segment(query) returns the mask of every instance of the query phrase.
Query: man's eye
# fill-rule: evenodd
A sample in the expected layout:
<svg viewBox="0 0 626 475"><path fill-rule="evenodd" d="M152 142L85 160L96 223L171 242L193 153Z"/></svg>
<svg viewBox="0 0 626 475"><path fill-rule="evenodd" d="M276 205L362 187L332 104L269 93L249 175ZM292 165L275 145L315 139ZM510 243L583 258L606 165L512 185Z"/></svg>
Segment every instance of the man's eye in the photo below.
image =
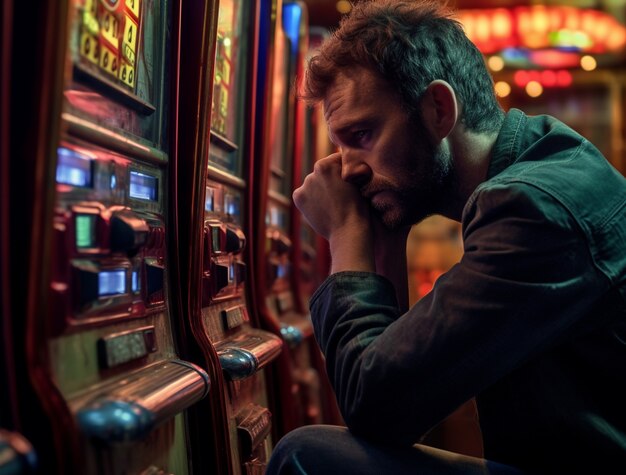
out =
<svg viewBox="0 0 626 475"><path fill-rule="evenodd" d="M369 130L358 130L353 133L354 138L359 140L366 139L369 135Z"/></svg>

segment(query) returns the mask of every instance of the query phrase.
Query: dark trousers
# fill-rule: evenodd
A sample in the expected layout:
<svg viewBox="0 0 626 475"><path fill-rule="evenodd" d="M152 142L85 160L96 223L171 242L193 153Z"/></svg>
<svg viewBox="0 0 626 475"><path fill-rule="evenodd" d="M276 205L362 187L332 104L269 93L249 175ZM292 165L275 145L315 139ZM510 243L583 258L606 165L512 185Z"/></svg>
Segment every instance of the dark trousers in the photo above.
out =
<svg viewBox="0 0 626 475"><path fill-rule="evenodd" d="M474 474L479 475L524 475L524 471L486 460L453 453L421 445L405 448L395 448L377 445L354 436L344 427L318 425L301 427L284 436L276 446L270 459L266 475L295 475L329 475L338 474L379 475L383 474L446 475Z"/></svg>

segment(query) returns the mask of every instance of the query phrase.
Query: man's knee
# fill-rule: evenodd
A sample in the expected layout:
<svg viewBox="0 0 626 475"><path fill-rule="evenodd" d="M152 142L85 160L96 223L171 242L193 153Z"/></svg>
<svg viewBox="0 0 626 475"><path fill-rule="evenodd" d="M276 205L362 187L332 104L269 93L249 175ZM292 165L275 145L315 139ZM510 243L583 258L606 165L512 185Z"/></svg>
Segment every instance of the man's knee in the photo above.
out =
<svg viewBox="0 0 626 475"><path fill-rule="evenodd" d="M340 439L348 434L347 429L342 427L326 426L313 426L300 427L290 432L280 439L273 452L267 470L267 475L274 474L287 475L296 474L300 475L314 473L324 473L324 463L332 463L334 455L339 455Z"/></svg>

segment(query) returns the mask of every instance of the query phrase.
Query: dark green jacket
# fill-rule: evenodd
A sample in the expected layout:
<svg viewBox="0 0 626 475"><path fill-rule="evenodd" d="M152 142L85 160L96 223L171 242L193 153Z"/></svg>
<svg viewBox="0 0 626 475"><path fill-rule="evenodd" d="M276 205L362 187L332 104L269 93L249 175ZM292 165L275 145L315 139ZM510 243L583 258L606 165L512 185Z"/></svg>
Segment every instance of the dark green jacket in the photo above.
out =
<svg viewBox="0 0 626 475"><path fill-rule="evenodd" d="M476 396L487 458L539 473L626 473L626 181L592 144L560 122L549 116L528 117L518 110L509 111L494 147L487 180L477 187L463 210L464 255L460 263L438 279L432 291L403 315L399 313L391 283L376 274L345 272L331 275L310 300L316 337L327 359L327 365L346 423L355 432L383 443L416 443L428 430L468 399Z"/></svg>

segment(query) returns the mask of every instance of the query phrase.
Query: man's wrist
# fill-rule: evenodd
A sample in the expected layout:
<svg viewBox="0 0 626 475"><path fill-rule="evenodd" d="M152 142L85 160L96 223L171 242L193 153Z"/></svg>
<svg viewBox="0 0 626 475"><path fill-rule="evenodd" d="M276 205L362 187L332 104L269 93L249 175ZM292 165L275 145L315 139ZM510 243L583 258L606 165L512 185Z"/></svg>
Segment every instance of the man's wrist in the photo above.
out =
<svg viewBox="0 0 626 475"><path fill-rule="evenodd" d="M329 238L329 245L331 257L331 273L343 271L354 271L375 272L374 245L371 232L367 226L360 230L356 227L345 229L333 233Z"/></svg>

